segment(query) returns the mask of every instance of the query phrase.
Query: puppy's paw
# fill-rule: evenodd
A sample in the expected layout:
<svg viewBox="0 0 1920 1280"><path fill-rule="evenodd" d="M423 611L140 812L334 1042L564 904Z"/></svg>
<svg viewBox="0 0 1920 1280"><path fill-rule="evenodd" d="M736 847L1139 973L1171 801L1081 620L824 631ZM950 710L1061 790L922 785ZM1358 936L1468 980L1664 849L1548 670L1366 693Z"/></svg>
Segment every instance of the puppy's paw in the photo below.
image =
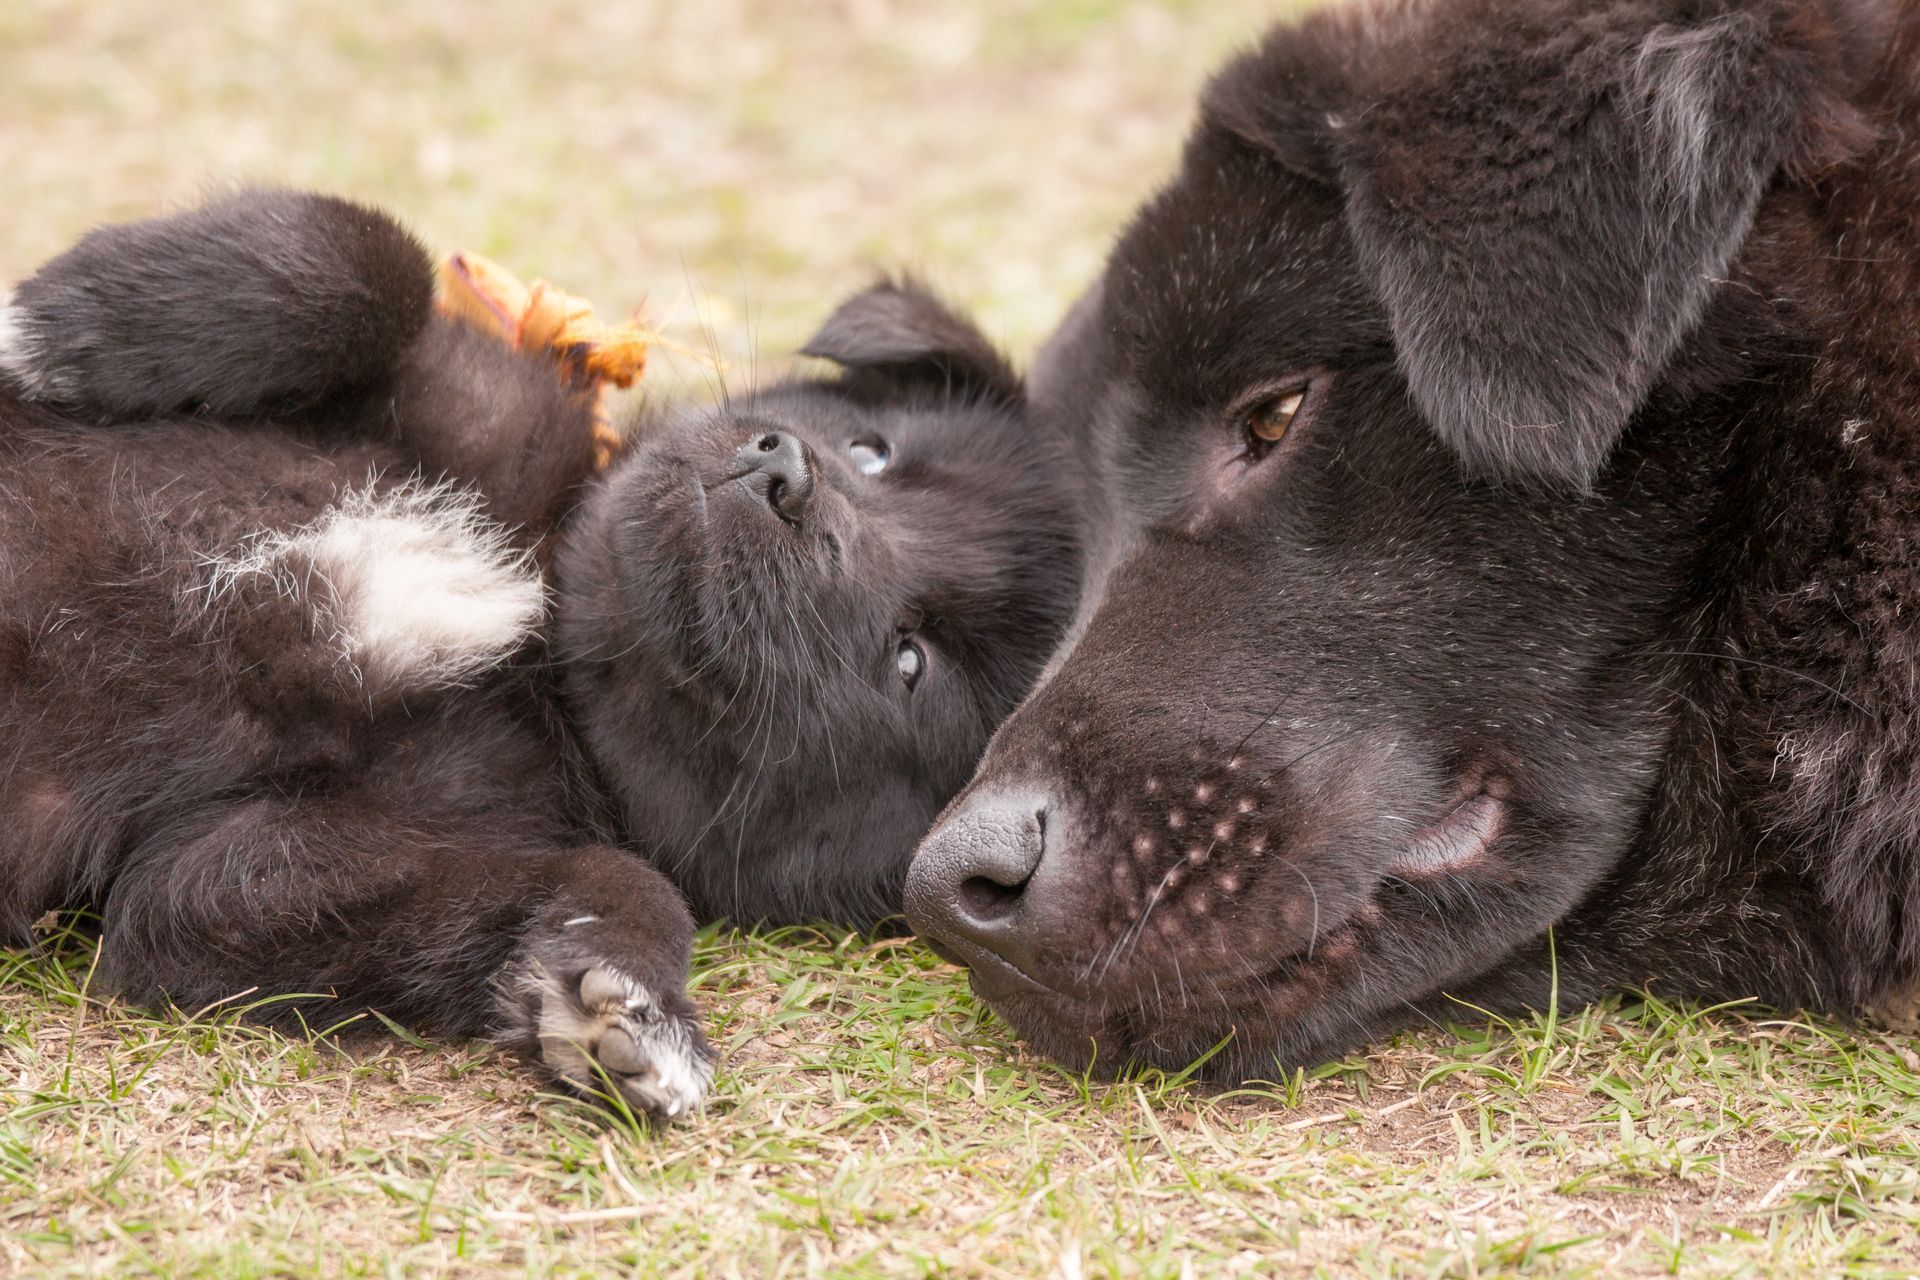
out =
<svg viewBox="0 0 1920 1280"><path fill-rule="evenodd" d="M569 977L537 967L521 983L523 997L532 1002L525 1012L540 1061L556 1078L583 1092L598 1093L613 1089L634 1109L666 1120L680 1117L698 1108L712 1083L714 1054L707 1043L693 1007L681 995L657 991L607 963L597 963Z"/></svg>

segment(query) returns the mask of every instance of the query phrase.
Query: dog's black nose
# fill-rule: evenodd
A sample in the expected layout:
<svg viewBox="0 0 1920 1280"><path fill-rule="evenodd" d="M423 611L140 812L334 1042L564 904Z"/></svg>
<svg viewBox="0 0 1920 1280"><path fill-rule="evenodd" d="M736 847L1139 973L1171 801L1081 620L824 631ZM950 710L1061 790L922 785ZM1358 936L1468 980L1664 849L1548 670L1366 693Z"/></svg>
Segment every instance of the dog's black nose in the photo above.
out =
<svg viewBox="0 0 1920 1280"><path fill-rule="evenodd" d="M1034 985L1030 973L1044 942L1044 927L1030 908L1026 893L1046 854L1049 809L1045 799L1029 793L991 794L971 799L930 834L915 855L906 884L906 913L910 925L940 951L969 965L987 985Z"/></svg>
<svg viewBox="0 0 1920 1280"><path fill-rule="evenodd" d="M812 453L804 442L787 433L775 431L756 435L740 448L736 455L736 478L766 501L774 512L789 523L797 524L806 518L813 506L818 484L817 468Z"/></svg>

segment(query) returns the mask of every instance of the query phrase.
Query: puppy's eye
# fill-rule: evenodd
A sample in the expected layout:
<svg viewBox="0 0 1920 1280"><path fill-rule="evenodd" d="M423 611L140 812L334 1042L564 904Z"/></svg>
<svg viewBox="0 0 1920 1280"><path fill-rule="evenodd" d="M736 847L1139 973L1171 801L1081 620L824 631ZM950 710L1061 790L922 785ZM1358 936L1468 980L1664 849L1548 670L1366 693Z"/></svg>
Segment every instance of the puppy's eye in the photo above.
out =
<svg viewBox="0 0 1920 1280"><path fill-rule="evenodd" d="M905 686L910 690L916 686L925 670L926 662L925 655L920 646L911 640L902 640L896 652L896 668Z"/></svg>
<svg viewBox="0 0 1920 1280"><path fill-rule="evenodd" d="M885 470L890 461L890 449L884 441L870 440L851 443L848 447L849 458L857 470L866 475L873 475Z"/></svg>
<svg viewBox="0 0 1920 1280"><path fill-rule="evenodd" d="M1304 401L1305 389L1301 388L1259 400L1243 412L1241 425L1247 454L1254 460L1262 458L1287 434Z"/></svg>

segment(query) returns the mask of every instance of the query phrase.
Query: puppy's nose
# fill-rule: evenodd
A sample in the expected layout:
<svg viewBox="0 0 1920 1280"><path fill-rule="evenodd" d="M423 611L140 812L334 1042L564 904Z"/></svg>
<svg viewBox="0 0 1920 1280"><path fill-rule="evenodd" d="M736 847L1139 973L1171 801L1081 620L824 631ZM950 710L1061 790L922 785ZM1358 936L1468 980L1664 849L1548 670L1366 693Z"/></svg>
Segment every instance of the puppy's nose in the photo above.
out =
<svg viewBox="0 0 1920 1280"><path fill-rule="evenodd" d="M931 833L917 851L906 884L906 914L911 927L945 954L965 962L992 985L996 980L1032 983L1028 975L1043 944L1042 929L1028 900L1028 889L1047 851L1049 808L1045 798L1029 793L991 793L972 799Z"/></svg>
<svg viewBox="0 0 1920 1280"><path fill-rule="evenodd" d="M792 525L802 522L812 509L818 485L817 467L811 452L804 442L787 433L776 431L755 436L740 448L736 455L735 477L764 500L775 513Z"/></svg>

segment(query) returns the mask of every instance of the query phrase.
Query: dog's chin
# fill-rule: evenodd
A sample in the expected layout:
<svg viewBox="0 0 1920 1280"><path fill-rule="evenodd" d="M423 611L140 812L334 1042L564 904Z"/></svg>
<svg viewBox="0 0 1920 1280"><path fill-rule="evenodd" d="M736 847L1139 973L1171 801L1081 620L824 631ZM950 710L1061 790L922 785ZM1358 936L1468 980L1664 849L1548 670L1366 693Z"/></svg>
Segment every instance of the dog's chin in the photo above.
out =
<svg viewBox="0 0 1920 1280"><path fill-rule="evenodd" d="M769 542L792 532L768 527L777 519L728 481L717 462L688 458L660 446L636 455L627 465L612 542L625 608L633 625L628 640L637 656L652 651L677 679L696 681L719 675L732 665L726 637L739 635L754 622L750 602L756 582L738 580L742 571L757 575L769 558Z"/></svg>
<svg viewBox="0 0 1920 1280"><path fill-rule="evenodd" d="M1202 1057L1233 1027L1234 1019L1223 1007L1203 1010L1152 999L1152 992L1123 989L1067 992L1051 987L998 957L964 943L934 943L935 950L949 961L966 965L970 989L1040 1053L1074 1069L1109 1078L1141 1065L1179 1071Z"/></svg>
<svg viewBox="0 0 1920 1280"><path fill-rule="evenodd" d="M1044 988L1024 986L1009 987L977 969L969 972L969 983L975 995L1011 1026L1016 1034L1040 1054L1070 1068L1108 1076L1119 1073L1139 1057L1122 1020L1099 1015L1088 1003Z"/></svg>
<svg viewBox="0 0 1920 1280"><path fill-rule="evenodd" d="M1178 1019L1151 1012L1142 1004L1107 1006L1054 992L1025 990L986 996L975 979L974 990L1039 1054L1097 1078L1113 1079L1142 1068L1192 1074L1199 1079L1221 1081L1259 1076L1273 1061L1270 1046L1263 1056L1245 1037L1246 1019L1223 1007L1207 1011L1188 1009Z"/></svg>
<svg viewBox="0 0 1920 1280"><path fill-rule="evenodd" d="M1098 1078L1113 1078L1141 1068L1193 1074L1197 1079L1219 1082L1269 1077L1300 1062L1316 1061L1341 1046L1300 1048L1305 1025L1288 1026L1291 1019L1309 1011L1308 999L1282 985L1267 998L1249 995L1245 1002L1177 1006L1153 1001L1150 992L1109 1000L1071 996L1047 989L1006 989L976 974L969 976L974 992L1040 1054Z"/></svg>

